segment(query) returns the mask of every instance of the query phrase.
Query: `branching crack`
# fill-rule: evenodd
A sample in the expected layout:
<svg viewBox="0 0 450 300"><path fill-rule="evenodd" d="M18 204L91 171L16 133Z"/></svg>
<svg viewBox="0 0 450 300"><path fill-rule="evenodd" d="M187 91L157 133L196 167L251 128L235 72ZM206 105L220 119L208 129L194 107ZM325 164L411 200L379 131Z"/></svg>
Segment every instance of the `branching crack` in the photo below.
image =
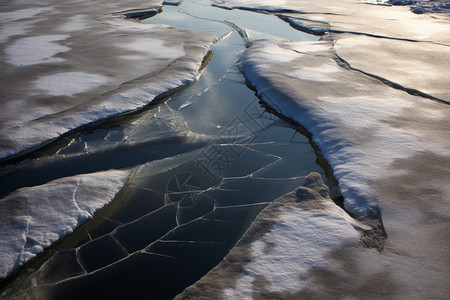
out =
<svg viewBox="0 0 450 300"><path fill-rule="evenodd" d="M448 101L433 96L416 89L405 87L395 82L389 80L380 76L352 67L350 63L349 63L334 51L335 57L334 59L338 65L344 68L361 73L365 75L373 78L378 80L383 83L395 89L401 90L411 95L420 97L428 99L444 104L450 105L450 101Z"/></svg>

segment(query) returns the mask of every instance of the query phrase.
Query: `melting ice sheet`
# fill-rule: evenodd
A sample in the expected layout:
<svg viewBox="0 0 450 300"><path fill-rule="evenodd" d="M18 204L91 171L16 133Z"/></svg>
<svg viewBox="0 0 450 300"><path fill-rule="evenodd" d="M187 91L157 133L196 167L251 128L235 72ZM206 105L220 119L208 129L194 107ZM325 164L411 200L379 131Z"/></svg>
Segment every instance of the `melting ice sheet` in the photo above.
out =
<svg viewBox="0 0 450 300"><path fill-rule="evenodd" d="M15 170L2 178L2 186L13 186L11 190L24 186L42 185L44 189L56 180L84 172L97 172L112 169L133 168L131 178L113 201L98 212L93 219L44 253L16 275L2 292L4 296L19 293L23 296L52 298L109 297L138 297L151 294L159 298L171 298L199 278L220 261L239 238L261 209L276 198L300 185L310 171L323 172L315 162L316 157L307 139L293 127L265 110L252 90L247 87L245 79L237 66L238 54L245 49L243 39L234 32L225 39L218 41L212 49L215 56L197 83L168 97L162 102L138 114L114 118L96 128L66 137L43 151L49 156L20 164ZM220 23L222 33L228 31L227 25Z"/></svg>
<svg viewBox="0 0 450 300"><path fill-rule="evenodd" d="M169 299L194 282L220 261L259 212L273 199L301 184L305 170L298 167L304 163L304 155L296 154L293 146L291 154L286 153L286 146L256 143L241 145L212 145L201 150L153 162L137 168L127 185L110 205L100 211L97 217L77 231L75 235L82 235L86 242L76 247L64 245L72 242L69 235L67 242L63 240L58 251L31 276L24 275L18 278L13 289L27 291L22 296L57 298L101 297L105 295L110 298L135 297L145 294L161 299ZM213 155L215 151L238 160L227 167L223 163L222 177L207 162L206 155ZM282 175L273 169L289 170L289 166L293 166L288 174ZM243 150L240 157L234 154L233 150Z"/></svg>
<svg viewBox="0 0 450 300"><path fill-rule="evenodd" d="M249 98L244 97L237 99L243 106L235 116L231 115L206 127L209 132L216 132L215 138L206 146L197 150L159 160L137 167L127 185L109 206L101 210L95 218L77 231L75 237L68 237L68 247L63 240L57 252L31 276L18 277L13 290L25 290L34 282L36 286L26 291L26 295L37 297L44 295L49 298L99 296L122 297L149 294L162 298L171 298L199 278L220 261L259 212L271 201L301 184L308 171L320 169L313 161L313 154L307 141L288 125L272 115L264 112L252 92L248 90ZM201 97L181 110L193 109L183 112L193 126L198 126L195 112L202 107L209 108L204 101L215 97ZM227 80L239 75L236 69L216 86L225 88L245 86L243 81ZM165 104L180 107L179 100L191 94L187 90L180 99L175 98ZM70 245L72 239L87 241L76 246ZM141 117L145 119L149 112ZM117 290L110 288L116 286Z"/></svg>

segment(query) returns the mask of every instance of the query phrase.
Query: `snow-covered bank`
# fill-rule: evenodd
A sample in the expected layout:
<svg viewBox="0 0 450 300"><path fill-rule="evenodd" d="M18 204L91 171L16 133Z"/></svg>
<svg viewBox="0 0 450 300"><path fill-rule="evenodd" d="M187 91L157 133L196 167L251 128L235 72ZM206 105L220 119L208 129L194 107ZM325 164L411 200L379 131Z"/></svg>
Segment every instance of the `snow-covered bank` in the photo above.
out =
<svg viewBox="0 0 450 300"><path fill-rule="evenodd" d="M73 5L68 1L51 1L44 4L32 4L19 1L11 1L2 6L0 41L1 52L0 75L0 131L0 160L30 150L81 126L119 114L141 108L150 103L157 96L195 80L203 60L215 37L207 34L181 32L164 25L139 23L123 19L123 14L130 9L144 10L150 7L160 7L163 1L129 1L121 3L100 2L93 6L86 2Z"/></svg>
<svg viewBox="0 0 450 300"><path fill-rule="evenodd" d="M94 212L112 200L128 179L131 171L111 171L74 176L60 179L41 186L21 189L4 198L0 199L0 250L2 254L0 258L0 279L6 276L56 241L68 234L91 217Z"/></svg>

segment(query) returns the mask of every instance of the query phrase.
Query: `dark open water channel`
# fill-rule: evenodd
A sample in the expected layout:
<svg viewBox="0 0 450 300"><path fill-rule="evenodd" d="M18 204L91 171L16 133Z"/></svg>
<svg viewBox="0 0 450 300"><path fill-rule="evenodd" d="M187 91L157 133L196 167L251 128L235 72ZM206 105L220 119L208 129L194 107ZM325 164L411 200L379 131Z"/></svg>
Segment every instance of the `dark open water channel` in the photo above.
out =
<svg viewBox="0 0 450 300"><path fill-rule="evenodd" d="M0 284L4 296L23 292L20 296L47 299L170 299L204 275L222 259L244 232L256 216L269 202L301 185L305 175L312 171L324 173L316 163L316 156L308 140L293 126L266 111L246 82L238 67L239 53L245 49L245 43L238 33L222 21L227 20L246 27L293 40L311 40L315 38L295 30L275 16L246 11L229 11L212 7L205 3L187 0L180 7L165 6L163 13L144 21L171 24L177 28L212 33L224 37L211 48L215 55L197 82L163 99L140 113L111 119L96 127L63 138L57 143L26 158L29 159L44 153L50 157L30 161L0 178L1 194L6 194L20 187L39 185L58 178L109 169L133 168L133 176L113 201L98 212L93 219L25 266L10 279Z"/></svg>

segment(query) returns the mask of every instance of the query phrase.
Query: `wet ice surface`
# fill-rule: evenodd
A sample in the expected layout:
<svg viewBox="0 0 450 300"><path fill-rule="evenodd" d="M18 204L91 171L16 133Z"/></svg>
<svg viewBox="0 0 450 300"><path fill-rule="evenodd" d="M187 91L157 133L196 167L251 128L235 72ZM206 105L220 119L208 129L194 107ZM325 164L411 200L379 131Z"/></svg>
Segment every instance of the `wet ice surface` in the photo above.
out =
<svg viewBox="0 0 450 300"><path fill-rule="evenodd" d="M310 171L323 172L315 162L315 155L308 140L287 123L265 111L253 91L246 86L244 77L237 67L238 54L245 49L243 39L234 31L231 35L217 42L212 49L215 56L197 83L164 99L165 101L135 115L115 118L93 129L71 135L33 155L39 158L22 162L16 167L6 168L0 180L3 194L11 193L0 204L11 203L23 194L48 199L45 191L54 186L58 187L60 178L71 178L75 181L91 175L93 186L102 182L94 178L104 173L106 177L115 174L110 169L127 169L122 174L132 174L129 181L112 202L97 213L94 218L18 272L16 278L6 282L3 296L22 292L21 297L69 298L92 297L125 298L151 295L160 299L173 297L216 265L235 243L259 212L271 201L299 186ZM209 21L218 24L212 30L220 36L229 32L232 27L216 21ZM39 234L19 228L25 240L39 240ZM21 255L28 250L19 243L14 251ZM70 225L69 232L85 219ZM108 191L114 194L119 185ZM15 239L13 234L2 241ZM41 243L40 250L50 243ZM298 33L297 37L306 38L304 34ZM4 232L10 232L6 223ZM273 19L285 25L280 19Z"/></svg>

